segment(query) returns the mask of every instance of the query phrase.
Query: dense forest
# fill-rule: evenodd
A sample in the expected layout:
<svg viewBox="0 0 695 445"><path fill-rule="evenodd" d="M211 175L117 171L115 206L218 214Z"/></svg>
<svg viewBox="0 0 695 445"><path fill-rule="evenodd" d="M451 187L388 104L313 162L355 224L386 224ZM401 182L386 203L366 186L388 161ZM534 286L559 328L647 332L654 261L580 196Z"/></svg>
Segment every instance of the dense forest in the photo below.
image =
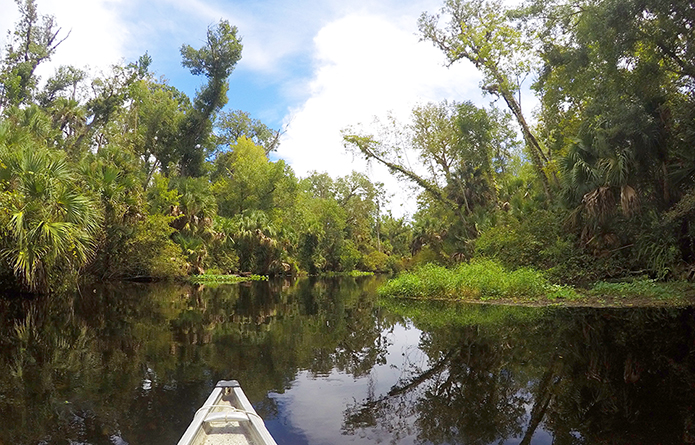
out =
<svg viewBox="0 0 695 445"><path fill-rule="evenodd" d="M39 79L35 69L58 51L66 37L53 17L41 15L34 0L17 0L21 17L0 57L0 274L5 285L34 292L56 291L83 275L101 279L164 278L206 273L254 273L264 275L362 271L387 272L430 262L448 265L481 257L492 258L508 268L534 267L557 282L587 282L608 277L643 275L665 279L684 279L695 263L692 224L695 207L695 9L688 0L531 1L513 9L496 0L448 0L437 14L423 13L418 24L421 37L443 51L449 63L471 62L483 75L482 90L492 101L485 108L466 101L423 104L413 109L410 122L384 121L376 135L350 126L343 133L346 148L384 166L419 190L417 214L399 219L383 211L387 198L383 185L358 172L338 179L319 172L300 179L284 161L271 159L282 135L243 111L226 109L229 77L243 54L237 28L224 20L209 28L203 47L181 46L182 64L202 80L197 94L192 99L151 72L149 54L94 78L79 68L61 65L49 79ZM527 79L541 103L534 115L523 109L520 96Z"/></svg>

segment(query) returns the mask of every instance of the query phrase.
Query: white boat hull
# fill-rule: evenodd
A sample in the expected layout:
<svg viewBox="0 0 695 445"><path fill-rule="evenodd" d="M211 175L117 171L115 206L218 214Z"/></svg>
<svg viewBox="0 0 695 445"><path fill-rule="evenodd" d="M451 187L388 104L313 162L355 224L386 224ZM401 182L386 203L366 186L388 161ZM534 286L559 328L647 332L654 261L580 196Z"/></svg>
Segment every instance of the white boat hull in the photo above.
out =
<svg viewBox="0 0 695 445"><path fill-rule="evenodd" d="M196 413L193 420L177 445L278 445L267 430L263 421L248 400L237 381L224 381L218 383L204 404Z"/></svg>

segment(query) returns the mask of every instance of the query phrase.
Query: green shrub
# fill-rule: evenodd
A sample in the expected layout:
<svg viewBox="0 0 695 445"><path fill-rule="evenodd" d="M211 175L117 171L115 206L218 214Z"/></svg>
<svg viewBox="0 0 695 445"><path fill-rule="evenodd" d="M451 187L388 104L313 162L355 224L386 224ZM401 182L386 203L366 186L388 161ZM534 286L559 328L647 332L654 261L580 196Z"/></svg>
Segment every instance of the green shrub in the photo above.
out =
<svg viewBox="0 0 695 445"><path fill-rule="evenodd" d="M405 268L406 261L401 257L392 253L388 258L386 263L387 271L391 273L397 273L403 271Z"/></svg>
<svg viewBox="0 0 695 445"><path fill-rule="evenodd" d="M106 278L127 278L141 276L160 278L180 277L186 274L186 262L180 247L170 239L170 235L174 230L167 224L171 218L159 215L151 215L131 226L124 226L118 231L112 230L109 249L100 252L99 257L93 266L96 273Z"/></svg>
<svg viewBox="0 0 695 445"><path fill-rule="evenodd" d="M340 266L342 271L350 271L354 269L362 258L362 254L351 240L345 240L341 246L340 259Z"/></svg>
<svg viewBox="0 0 695 445"><path fill-rule="evenodd" d="M635 298L657 300L678 300L695 294L695 285L687 282L659 282L654 279L650 279L646 277L642 277L630 281L620 282L600 282L595 284L589 292L590 295L600 297L610 297Z"/></svg>
<svg viewBox="0 0 695 445"><path fill-rule="evenodd" d="M363 270L374 272L382 272L387 271L388 267L387 266L389 256L381 252L374 250L368 254L363 256L362 260L360 265Z"/></svg>

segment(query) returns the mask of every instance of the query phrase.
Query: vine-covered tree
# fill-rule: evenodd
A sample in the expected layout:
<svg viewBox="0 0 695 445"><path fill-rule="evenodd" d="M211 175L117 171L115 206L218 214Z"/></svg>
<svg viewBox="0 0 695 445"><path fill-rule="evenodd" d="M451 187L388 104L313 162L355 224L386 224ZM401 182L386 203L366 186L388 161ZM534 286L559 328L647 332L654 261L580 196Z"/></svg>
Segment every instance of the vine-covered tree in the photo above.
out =
<svg viewBox="0 0 695 445"><path fill-rule="evenodd" d="M183 66L189 68L193 75L204 75L208 80L207 84L197 93L193 103L193 109L182 123L179 145L180 165L181 174L187 176L200 176L204 173L203 164L205 157L205 151L209 143L208 139L211 133L214 116L227 102L227 93L229 86L228 79L241 57L242 46L241 40L237 35L238 29L225 20L221 20L216 26L208 28L206 45L197 50L189 45L183 45L181 49L182 61Z"/></svg>

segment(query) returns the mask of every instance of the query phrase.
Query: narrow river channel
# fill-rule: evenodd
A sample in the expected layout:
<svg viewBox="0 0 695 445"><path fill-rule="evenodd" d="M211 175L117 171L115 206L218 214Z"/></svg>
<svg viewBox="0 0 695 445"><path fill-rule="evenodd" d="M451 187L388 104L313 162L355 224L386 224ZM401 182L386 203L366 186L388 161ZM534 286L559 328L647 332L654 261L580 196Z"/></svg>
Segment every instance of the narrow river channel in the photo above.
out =
<svg viewBox="0 0 695 445"><path fill-rule="evenodd" d="M572 444L595 443L665 444L695 443L695 310L691 308L536 308L379 300L376 295L380 277L284 280L221 286L133 285L83 286L78 294L29 299L13 298L0 300L0 444L175 444L218 379L237 379L279 444Z"/></svg>

